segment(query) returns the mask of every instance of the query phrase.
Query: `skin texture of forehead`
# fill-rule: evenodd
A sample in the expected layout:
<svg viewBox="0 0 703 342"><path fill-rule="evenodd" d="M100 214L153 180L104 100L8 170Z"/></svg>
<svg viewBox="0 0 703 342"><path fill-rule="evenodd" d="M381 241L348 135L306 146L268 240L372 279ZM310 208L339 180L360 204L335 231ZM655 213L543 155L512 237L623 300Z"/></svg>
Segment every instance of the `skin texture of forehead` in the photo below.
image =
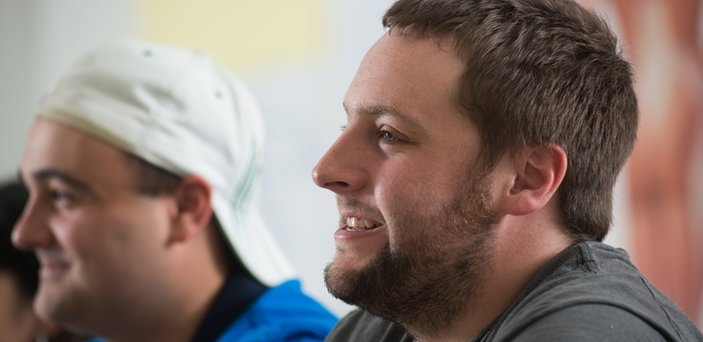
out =
<svg viewBox="0 0 703 342"><path fill-rule="evenodd" d="M39 172L43 170L50 170L70 177L74 180L84 183L83 185L100 184L99 186L90 188L97 196L107 190L103 186L134 186L134 181L128 177L118 177L129 173L118 172L129 167L127 155L117 148L81 131L52 120L39 118L32 127L25 151L23 163L31 162L34 170L26 170L23 164L22 172Z"/></svg>
<svg viewBox="0 0 703 342"><path fill-rule="evenodd" d="M398 33L386 33L374 44L364 58L350 87L344 103L351 112L355 110L350 106L355 103L372 105L371 104L390 102L386 104L400 110L412 110L406 106L407 99L426 97L428 89L440 93L449 102L454 102L457 83L463 66L462 62L455 54L449 42L411 36ZM354 90L357 86L362 82L366 90L365 95L380 94L388 95L390 93L401 99L389 98L380 98L356 99ZM394 89L386 89L388 84L394 85ZM453 80L447 89L447 79Z"/></svg>

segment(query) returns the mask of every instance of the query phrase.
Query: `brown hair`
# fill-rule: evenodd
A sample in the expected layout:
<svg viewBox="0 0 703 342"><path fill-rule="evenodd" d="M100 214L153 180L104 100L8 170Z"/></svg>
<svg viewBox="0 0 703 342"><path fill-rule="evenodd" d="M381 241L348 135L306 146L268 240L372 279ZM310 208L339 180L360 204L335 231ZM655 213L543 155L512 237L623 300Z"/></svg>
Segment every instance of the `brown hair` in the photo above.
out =
<svg viewBox="0 0 703 342"><path fill-rule="evenodd" d="M172 193L176 191L180 185L182 177L150 163L139 157L125 152L128 161L135 170L137 191L143 195L157 196Z"/></svg>
<svg viewBox="0 0 703 342"><path fill-rule="evenodd" d="M177 175L163 168L150 163L139 157L125 152L124 154L135 171L136 181L136 190L143 195L152 196L157 196L170 194L175 192L181 184L183 177ZM233 251L215 214L213 214L208 225L213 228L216 236L215 248L223 261L227 270L235 270L238 272L245 272L250 275L251 274L241 261L238 255Z"/></svg>
<svg viewBox="0 0 703 342"><path fill-rule="evenodd" d="M568 160L567 172L557 194L565 227L574 240L602 240L608 232L612 214L612 191L618 174L631 151L635 140L638 114L631 67L619 51L616 38L602 19L570 0L398 0L385 14L382 24L393 32L423 38L447 39L454 43L457 54L466 64L457 91L458 103L479 130L483 148L480 162L489 172L502 154L515 152L528 145L558 144L566 151Z"/></svg>

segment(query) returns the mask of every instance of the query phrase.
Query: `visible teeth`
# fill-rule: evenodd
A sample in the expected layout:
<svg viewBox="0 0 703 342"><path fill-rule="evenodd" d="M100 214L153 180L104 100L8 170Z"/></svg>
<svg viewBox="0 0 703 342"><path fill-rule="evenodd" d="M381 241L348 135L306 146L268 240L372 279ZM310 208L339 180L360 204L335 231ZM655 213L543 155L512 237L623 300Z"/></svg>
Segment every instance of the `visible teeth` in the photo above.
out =
<svg viewBox="0 0 703 342"><path fill-rule="evenodd" d="M365 228L367 229L376 227L378 224L370 220L358 218L356 217L348 217L346 220L346 224L348 228L357 229L361 228Z"/></svg>

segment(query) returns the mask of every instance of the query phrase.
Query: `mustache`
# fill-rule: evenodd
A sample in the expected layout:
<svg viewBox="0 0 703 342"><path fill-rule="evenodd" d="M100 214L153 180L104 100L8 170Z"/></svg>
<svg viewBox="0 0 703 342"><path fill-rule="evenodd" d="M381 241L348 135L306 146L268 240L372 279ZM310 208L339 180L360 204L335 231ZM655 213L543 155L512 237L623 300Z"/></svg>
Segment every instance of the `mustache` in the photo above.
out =
<svg viewBox="0 0 703 342"><path fill-rule="evenodd" d="M385 222L382 214L380 210L375 206L364 203L352 197L343 196L337 195L336 197L337 207L340 212L344 209L344 210L356 212L362 212L371 219L380 222Z"/></svg>

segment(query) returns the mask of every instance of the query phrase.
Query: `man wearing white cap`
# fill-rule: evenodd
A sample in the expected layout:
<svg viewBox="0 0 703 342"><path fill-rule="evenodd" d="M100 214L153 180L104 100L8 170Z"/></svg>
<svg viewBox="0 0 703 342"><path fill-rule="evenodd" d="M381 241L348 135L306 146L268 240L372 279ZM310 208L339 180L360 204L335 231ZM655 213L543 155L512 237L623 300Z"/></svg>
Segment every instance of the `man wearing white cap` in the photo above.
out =
<svg viewBox="0 0 703 342"><path fill-rule="evenodd" d="M74 330L114 341L321 341L336 320L327 310L301 292L299 283L262 222L256 205L262 153L262 129L256 104L245 86L204 55L176 48L128 39L94 50L69 71L42 103L29 136L19 173L31 193L30 200L14 232L15 245L35 251L41 263L40 286L34 305L40 316Z"/></svg>

